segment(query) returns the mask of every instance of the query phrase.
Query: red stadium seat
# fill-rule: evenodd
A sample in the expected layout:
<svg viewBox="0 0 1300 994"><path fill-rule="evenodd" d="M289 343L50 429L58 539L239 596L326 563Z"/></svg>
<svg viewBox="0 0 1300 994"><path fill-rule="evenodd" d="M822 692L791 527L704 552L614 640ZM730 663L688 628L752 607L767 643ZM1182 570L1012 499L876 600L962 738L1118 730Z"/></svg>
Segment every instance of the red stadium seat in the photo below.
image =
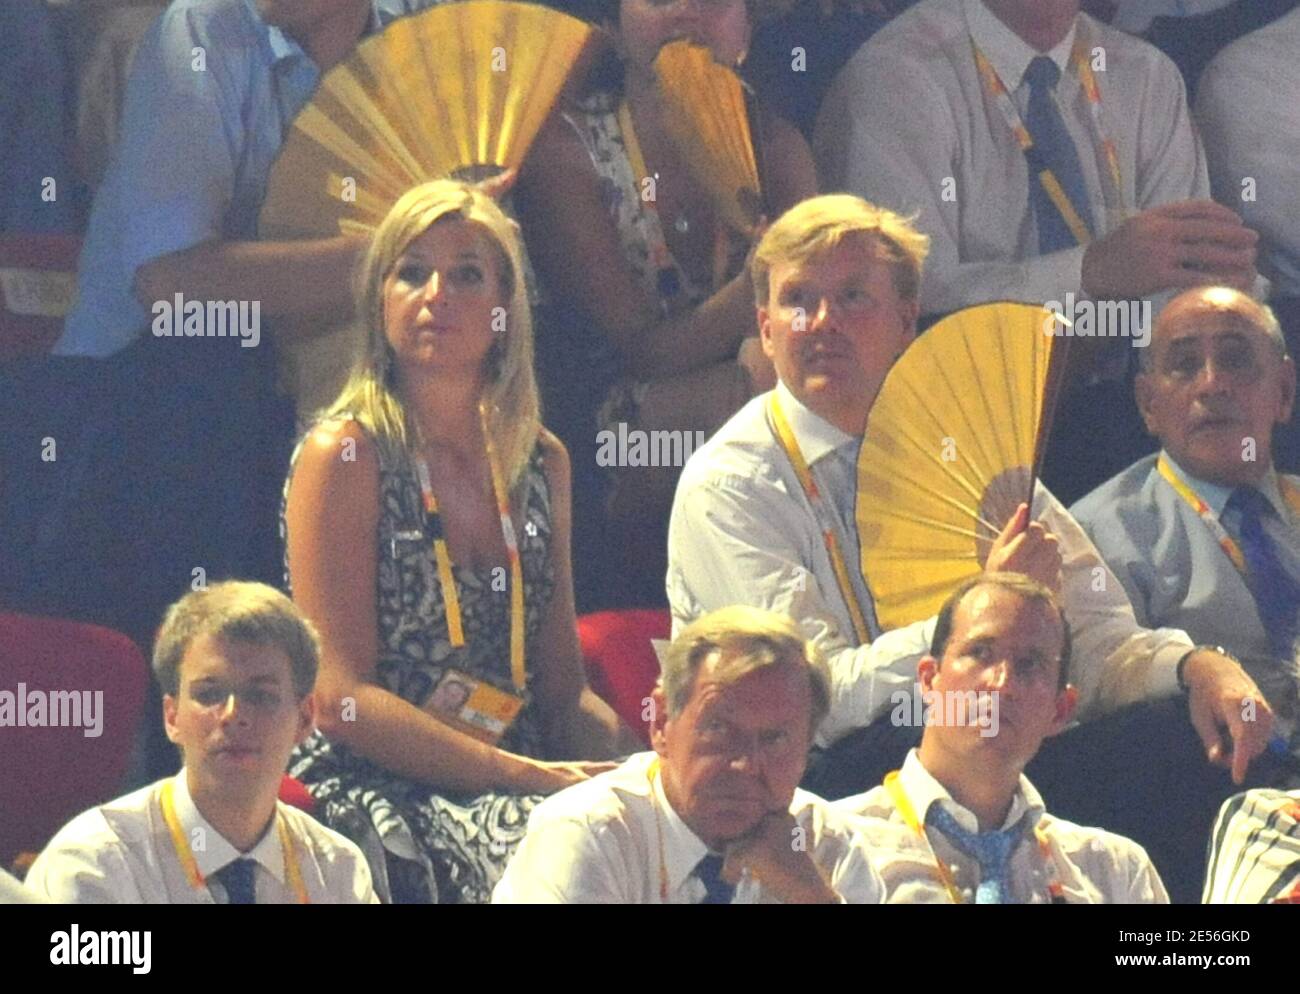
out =
<svg viewBox="0 0 1300 994"><path fill-rule="evenodd" d="M578 633L590 683L595 691L608 702L618 715L649 744L648 726L642 715L645 698L649 696L659 676L659 664L650 639L669 639L671 632L671 616L667 610L636 609L592 613L578 618Z"/></svg>
<svg viewBox="0 0 1300 994"><path fill-rule="evenodd" d="M47 354L61 332L65 315L71 306L75 290L75 278L81 243L81 236L46 234L0 234L0 363Z"/></svg>
<svg viewBox="0 0 1300 994"><path fill-rule="evenodd" d="M102 627L53 618L0 613L0 765L0 865L7 865L20 851L39 851L64 823L79 812L116 796L126 772L143 714L150 675L143 653L126 635ZM100 732L87 738L89 712L81 710L88 693L102 692L102 710L89 698ZM60 719L62 727L27 725L28 718L48 722ZM68 692L81 692L76 706ZM20 712L24 725L16 725Z"/></svg>
<svg viewBox="0 0 1300 994"><path fill-rule="evenodd" d="M295 778L285 774L282 778L278 798L282 802L300 809L309 814L315 814L315 803L314 799L303 784Z"/></svg>

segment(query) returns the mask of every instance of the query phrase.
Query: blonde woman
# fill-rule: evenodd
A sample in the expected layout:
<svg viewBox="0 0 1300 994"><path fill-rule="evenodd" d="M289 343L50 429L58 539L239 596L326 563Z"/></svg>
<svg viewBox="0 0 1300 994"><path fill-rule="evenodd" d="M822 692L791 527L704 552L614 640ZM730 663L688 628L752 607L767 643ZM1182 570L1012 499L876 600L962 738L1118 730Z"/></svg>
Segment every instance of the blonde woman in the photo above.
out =
<svg viewBox="0 0 1300 994"><path fill-rule="evenodd" d="M576 761L608 757L637 748L613 713L585 684L575 628L570 559L570 471L564 447L540 424L532 360L532 334L516 226L481 189L442 179L416 188L400 199L377 230L357 283L363 353L342 396L301 443L286 487L285 522L289 578L295 599L321 632L323 653L317 692L319 732L301 746L289 770L310 788L323 820L366 850L380 894L393 901L486 901L538 798L597 773L611 764Z"/></svg>

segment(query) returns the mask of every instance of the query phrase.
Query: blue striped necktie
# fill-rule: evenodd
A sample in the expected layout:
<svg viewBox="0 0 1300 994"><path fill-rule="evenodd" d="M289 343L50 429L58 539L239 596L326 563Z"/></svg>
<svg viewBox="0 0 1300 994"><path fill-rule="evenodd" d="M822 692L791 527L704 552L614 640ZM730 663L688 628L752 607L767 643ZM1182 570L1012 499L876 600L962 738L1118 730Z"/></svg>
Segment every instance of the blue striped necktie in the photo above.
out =
<svg viewBox="0 0 1300 994"><path fill-rule="evenodd" d="M977 861L980 869L980 882L976 890L975 904L1011 904L1010 859L1023 834L1024 819L1008 829L978 833L971 832L962 827L951 814L937 802L930 805L926 818L927 823L944 835L955 848Z"/></svg>
<svg viewBox="0 0 1300 994"><path fill-rule="evenodd" d="M708 852L695 867L695 875L704 884L706 895L701 904L730 904L736 888L725 881L722 875L724 860L722 856Z"/></svg>
<svg viewBox="0 0 1300 994"><path fill-rule="evenodd" d="M1027 155L1030 168L1029 191L1038 229L1040 254L1047 254L1076 246L1078 242L1065 220L1043 187L1037 175L1043 166L1051 170L1077 213L1091 233L1095 231L1078 152L1053 97L1054 90L1060 78L1060 69L1050 57L1041 54L1031 61L1023 77L1030 87L1028 110L1024 123L1034 143Z"/></svg>
<svg viewBox="0 0 1300 994"><path fill-rule="evenodd" d="M256 861L246 858L238 858L215 872L212 876L225 887L228 904L255 904L255 876Z"/></svg>

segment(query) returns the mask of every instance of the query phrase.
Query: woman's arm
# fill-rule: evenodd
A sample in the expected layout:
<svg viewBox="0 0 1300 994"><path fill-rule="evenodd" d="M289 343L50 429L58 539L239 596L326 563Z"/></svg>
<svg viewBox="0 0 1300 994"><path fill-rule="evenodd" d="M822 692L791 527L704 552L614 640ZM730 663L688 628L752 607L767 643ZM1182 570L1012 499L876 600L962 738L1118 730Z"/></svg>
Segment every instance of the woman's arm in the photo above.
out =
<svg viewBox="0 0 1300 994"><path fill-rule="evenodd" d="M556 586L539 637L539 664L535 687L543 721L543 732L549 755L558 758L602 759L642 751L645 747L606 703L587 684L576 628L570 549L571 525L571 479L569 457L562 443L551 432L543 430L541 441L549 487L552 531L551 552L555 566Z"/></svg>
<svg viewBox="0 0 1300 994"><path fill-rule="evenodd" d="M547 793L586 777L580 768L541 763L497 749L455 730L377 684L376 541L379 513L379 466L373 443L355 422L338 422L316 428L305 444L292 477L286 508L288 559L295 600L320 631L323 653L315 691L319 726L326 735L397 774L444 789L468 793L500 790Z"/></svg>
<svg viewBox="0 0 1300 994"><path fill-rule="evenodd" d="M769 111L764 113L762 137L766 188L764 192L767 208L772 213L768 221L774 221L784 212L803 200L818 194L815 164L807 142L797 128L782 117Z"/></svg>
<svg viewBox="0 0 1300 994"><path fill-rule="evenodd" d="M618 231L600 197L598 181L588 153L572 123L555 114L537 137L516 189L516 201L527 232L530 257L549 289L576 304L604 331L622 355L632 376L641 379L659 379L733 357L744 337L756 333L752 286L746 269L691 312L661 321L657 302L649 298L624 257Z"/></svg>

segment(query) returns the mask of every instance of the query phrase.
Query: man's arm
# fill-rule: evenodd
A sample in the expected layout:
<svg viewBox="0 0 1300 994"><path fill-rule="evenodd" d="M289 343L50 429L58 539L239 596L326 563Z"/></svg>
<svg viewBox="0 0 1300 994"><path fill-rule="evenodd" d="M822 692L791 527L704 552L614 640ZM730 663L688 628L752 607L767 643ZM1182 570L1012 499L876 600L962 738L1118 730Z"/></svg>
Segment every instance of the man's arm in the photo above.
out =
<svg viewBox="0 0 1300 994"><path fill-rule="evenodd" d="M107 832L78 833L80 839L65 837L62 831L34 861L24 881L25 885L37 894L56 903L77 904L145 904L120 841Z"/></svg>
<svg viewBox="0 0 1300 994"><path fill-rule="evenodd" d="M837 588L822 590L813 571L813 558L823 546L814 520L771 482L745 480L743 490L722 479L693 480L687 476L679 488L670 524L668 593L675 629L710 611L740 603L760 607L795 619L826 660L831 676L831 710L818 732L817 743L825 745L854 729L865 726L889 711L895 692L912 693L917 662L928 648L933 619L889 632L867 645L858 645L850 623L840 621L848 613Z"/></svg>

